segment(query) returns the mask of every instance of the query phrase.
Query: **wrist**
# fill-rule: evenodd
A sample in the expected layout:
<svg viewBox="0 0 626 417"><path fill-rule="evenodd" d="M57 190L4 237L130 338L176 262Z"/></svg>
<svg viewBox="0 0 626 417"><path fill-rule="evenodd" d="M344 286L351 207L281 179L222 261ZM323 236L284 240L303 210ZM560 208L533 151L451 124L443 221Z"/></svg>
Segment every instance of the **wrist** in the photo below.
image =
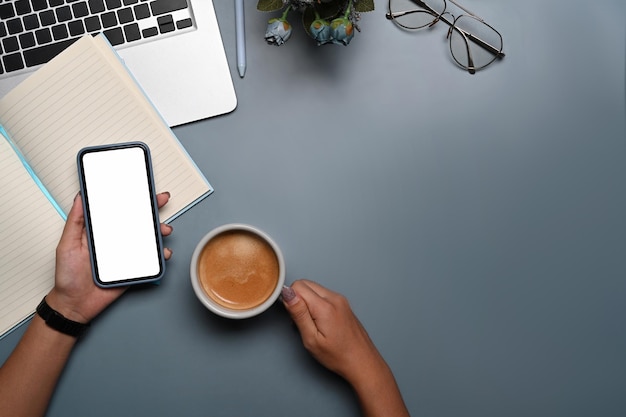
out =
<svg viewBox="0 0 626 417"><path fill-rule="evenodd" d="M378 353L366 360L359 361L358 365L351 368L352 372L344 377L357 393L375 392L381 384L386 384L389 377L393 378L391 371L384 359Z"/></svg>
<svg viewBox="0 0 626 417"><path fill-rule="evenodd" d="M73 321L84 324L88 324L90 320L83 314L79 310L75 304L68 298L59 293L56 289L52 289L45 299L48 305L64 317Z"/></svg>
<svg viewBox="0 0 626 417"><path fill-rule="evenodd" d="M87 329L89 325L77 322L67 318L63 315L49 306L45 296L36 309L37 314L42 318L48 327L62 334L76 338L80 337Z"/></svg>
<svg viewBox="0 0 626 417"><path fill-rule="evenodd" d="M409 417L409 414L392 371L385 361L380 357L377 363L373 363L366 367L366 372L361 372L359 377L349 382L358 397L364 415L369 416L374 416L383 415L391 417Z"/></svg>

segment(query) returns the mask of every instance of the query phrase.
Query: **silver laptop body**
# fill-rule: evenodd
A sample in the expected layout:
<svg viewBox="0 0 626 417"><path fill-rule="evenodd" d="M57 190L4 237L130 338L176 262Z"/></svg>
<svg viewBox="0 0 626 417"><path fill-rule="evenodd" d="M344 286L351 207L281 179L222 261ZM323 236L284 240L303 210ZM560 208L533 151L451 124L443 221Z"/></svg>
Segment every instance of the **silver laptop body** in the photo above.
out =
<svg viewBox="0 0 626 417"><path fill-rule="evenodd" d="M226 113L235 109L237 101L212 1L208 0L46 0L6 0L0 4L0 66L0 98L40 66L40 62L52 53L48 45L57 41L56 37L67 43L87 33L105 33L130 71L168 124L174 126ZM46 50L42 57L36 54L41 50ZM51 10L41 10L46 3ZM18 56L19 52L23 55L21 65ZM29 67L25 62L38 64ZM99 21L100 29L95 30Z"/></svg>

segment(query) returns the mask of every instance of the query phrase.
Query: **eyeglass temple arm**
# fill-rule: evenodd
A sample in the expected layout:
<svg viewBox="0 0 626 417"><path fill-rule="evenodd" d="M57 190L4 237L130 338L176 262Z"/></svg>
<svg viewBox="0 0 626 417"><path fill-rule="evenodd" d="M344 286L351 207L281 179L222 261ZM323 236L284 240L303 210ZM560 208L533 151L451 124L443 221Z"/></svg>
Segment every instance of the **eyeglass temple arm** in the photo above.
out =
<svg viewBox="0 0 626 417"><path fill-rule="evenodd" d="M505 53L489 44L478 37L457 27L452 28L458 30L461 32L470 40L487 50L494 54L498 58L505 58Z"/></svg>
<svg viewBox="0 0 626 417"><path fill-rule="evenodd" d="M467 13L472 16L483 22L483 19L468 9L458 3L457 1L453 0L447 0L449 1Z"/></svg>
<svg viewBox="0 0 626 417"><path fill-rule="evenodd" d="M455 26L455 29L463 33L469 39L478 45L489 51L495 55L499 58L502 58L506 55L502 51L494 47L485 41L472 34L465 31ZM450 27L454 27L454 24L445 18L443 14L440 15L433 9L421 0L411 0L412 2L425 9L435 16L438 16L438 20L440 20L445 23ZM470 13L472 16L474 15Z"/></svg>

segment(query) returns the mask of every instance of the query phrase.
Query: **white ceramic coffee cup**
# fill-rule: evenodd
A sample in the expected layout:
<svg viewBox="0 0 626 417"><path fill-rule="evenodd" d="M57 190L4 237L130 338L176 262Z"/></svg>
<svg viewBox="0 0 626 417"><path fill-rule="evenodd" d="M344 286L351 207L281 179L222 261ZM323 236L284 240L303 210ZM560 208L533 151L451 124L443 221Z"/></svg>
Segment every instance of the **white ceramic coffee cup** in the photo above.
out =
<svg viewBox="0 0 626 417"><path fill-rule="evenodd" d="M234 319L242 319L255 316L265 311L276 301L280 294L285 280L285 265L283 256L279 247L268 234L257 228L246 224L233 223L220 226L210 231L200 240L195 249L192 256L190 266L190 274L192 286L197 297L204 306L214 313L223 317ZM251 233L259 237L269 244L273 250L278 261L279 273L275 288L269 297L261 304L249 309L239 310L228 308L219 304L209 297L202 287L197 270L199 259L202 252L206 244L221 233L239 231Z"/></svg>

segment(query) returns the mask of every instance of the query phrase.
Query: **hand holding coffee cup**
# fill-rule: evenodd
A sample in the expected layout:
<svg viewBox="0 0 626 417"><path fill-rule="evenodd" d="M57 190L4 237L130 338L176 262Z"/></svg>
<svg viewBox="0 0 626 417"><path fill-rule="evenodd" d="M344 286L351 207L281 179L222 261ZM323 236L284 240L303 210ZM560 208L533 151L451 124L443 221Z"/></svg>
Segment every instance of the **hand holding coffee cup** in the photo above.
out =
<svg viewBox="0 0 626 417"><path fill-rule="evenodd" d="M210 231L199 242L192 256L190 268L191 281L196 296L209 310L221 316L234 319L242 319L257 315L268 309L276 300L280 294L285 281L285 268L283 255L279 248L269 235L255 227L243 224L227 224Z"/></svg>

